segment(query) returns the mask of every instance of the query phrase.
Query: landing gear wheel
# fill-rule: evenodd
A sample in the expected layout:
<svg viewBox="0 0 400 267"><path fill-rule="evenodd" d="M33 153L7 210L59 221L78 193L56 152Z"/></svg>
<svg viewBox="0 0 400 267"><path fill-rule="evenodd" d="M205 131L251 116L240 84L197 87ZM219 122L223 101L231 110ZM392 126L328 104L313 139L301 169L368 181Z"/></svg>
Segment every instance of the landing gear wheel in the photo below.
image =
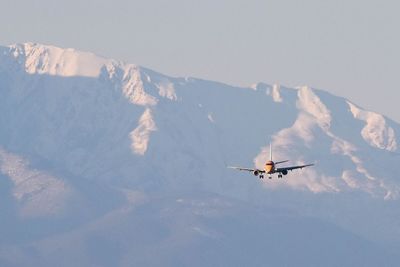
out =
<svg viewBox="0 0 400 267"><path fill-rule="evenodd" d="M272 176L269 176L269 179L272 179Z"/></svg>
<svg viewBox="0 0 400 267"><path fill-rule="evenodd" d="M262 175L260 175L259 178L262 179L265 177Z"/></svg>
<svg viewBox="0 0 400 267"><path fill-rule="evenodd" d="M278 178L282 178L282 175L280 174L279 173Z"/></svg>

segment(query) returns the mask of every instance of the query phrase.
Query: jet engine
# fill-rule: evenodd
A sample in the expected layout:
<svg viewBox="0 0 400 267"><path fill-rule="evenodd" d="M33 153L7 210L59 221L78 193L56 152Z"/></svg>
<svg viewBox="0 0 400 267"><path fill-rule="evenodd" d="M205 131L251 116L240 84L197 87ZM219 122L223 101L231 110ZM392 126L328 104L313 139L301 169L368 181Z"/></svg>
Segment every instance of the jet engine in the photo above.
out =
<svg viewBox="0 0 400 267"><path fill-rule="evenodd" d="M287 175L288 173L288 171L287 170L283 170L282 173L283 175Z"/></svg>
<svg viewBox="0 0 400 267"><path fill-rule="evenodd" d="M257 176L259 175L259 171L258 170L254 170L253 173L256 177Z"/></svg>

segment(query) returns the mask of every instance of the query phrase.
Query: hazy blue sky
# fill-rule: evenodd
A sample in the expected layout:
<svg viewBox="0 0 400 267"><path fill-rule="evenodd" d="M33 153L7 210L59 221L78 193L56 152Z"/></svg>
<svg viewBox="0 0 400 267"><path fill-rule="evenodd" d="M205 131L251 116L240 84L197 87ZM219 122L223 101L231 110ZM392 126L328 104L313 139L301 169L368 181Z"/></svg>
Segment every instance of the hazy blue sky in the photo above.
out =
<svg viewBox="0 0 400 267"><path fill-rule="evenodd" d="M241 0L153 0L140 1L130 0L70 0L66 1L48 0L28 1L16 0L8 1L0 0L0 44L6 45L18 42L30 41L91 51L104 56L139 64L170 75L179 76L192 76L216 80L238 85L248 85L260 81L292 86L305 85L323 89L348 98L362 106L388 115L400 122L400 108L397 102L400 97L398 81L400 66L400 29L400 1L342 0L329 1L313 0L294 1L284 0L267 1Z"/></svg>

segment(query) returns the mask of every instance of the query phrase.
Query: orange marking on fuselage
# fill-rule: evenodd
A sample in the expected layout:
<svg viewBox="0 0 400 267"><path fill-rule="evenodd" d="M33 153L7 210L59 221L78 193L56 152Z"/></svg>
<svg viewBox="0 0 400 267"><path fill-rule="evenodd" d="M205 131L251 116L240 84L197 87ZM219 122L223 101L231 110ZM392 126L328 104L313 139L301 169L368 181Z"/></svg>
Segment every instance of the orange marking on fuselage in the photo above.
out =
<svg viewBox="0 0 400 267"><path fill-rule="evenodd" d="M270 174L274 172L275 168L275 163L272 161L267 161L265 165L265 172L268 174Z"/></svg>

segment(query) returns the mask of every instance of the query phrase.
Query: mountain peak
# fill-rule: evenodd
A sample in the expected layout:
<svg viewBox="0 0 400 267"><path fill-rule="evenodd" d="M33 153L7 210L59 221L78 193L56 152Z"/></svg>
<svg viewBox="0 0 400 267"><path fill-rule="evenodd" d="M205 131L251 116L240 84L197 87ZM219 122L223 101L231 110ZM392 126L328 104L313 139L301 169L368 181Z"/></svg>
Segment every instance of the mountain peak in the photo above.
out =
<svg viewBox="0 0 400 267"><path fill-rule="evenodd" d="M53 46L29 42L25 43L16 44L8 46L9 52L23 67L28 74L41 74L54 75L68 77L74 76L93 77L97 77L100 73L102 67L110 61L109 60L89 52L84 52L69 48L65 49Z"/></svg>

